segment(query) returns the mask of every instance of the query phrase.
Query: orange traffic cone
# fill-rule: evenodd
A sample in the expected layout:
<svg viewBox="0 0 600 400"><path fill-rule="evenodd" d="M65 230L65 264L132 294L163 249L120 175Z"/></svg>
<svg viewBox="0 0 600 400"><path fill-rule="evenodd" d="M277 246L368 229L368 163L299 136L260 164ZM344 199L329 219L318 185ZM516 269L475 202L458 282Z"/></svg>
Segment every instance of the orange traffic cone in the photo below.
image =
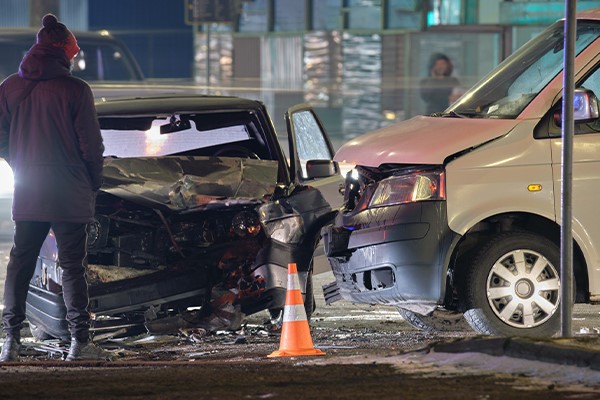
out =
<svg viewBox="0 0 600 400"><path fill-rule="evenodd" d="M290 263L288 266L288 278L285 307L283 317L283 323L279 350L272 353L267 357L301 356L324 355L325 353L320 350L314 348L311 336L300 288L296 263Z"/></svg>

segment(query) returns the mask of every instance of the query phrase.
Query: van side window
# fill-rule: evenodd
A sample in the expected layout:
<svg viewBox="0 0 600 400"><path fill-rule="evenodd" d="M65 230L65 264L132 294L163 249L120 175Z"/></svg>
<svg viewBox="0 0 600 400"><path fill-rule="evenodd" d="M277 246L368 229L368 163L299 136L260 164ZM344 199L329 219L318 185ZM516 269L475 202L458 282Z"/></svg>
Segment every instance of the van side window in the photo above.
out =
<svg viewBox="0 0 600 400"><path fill-rule="evenodd" d="M562 129L559 122L561 116L562 102L561 97L549 111L540 121L534 130L534 137L538 139L546 138L559 137L562 135ZM576 88L585 88L593 91L596 96L600 96L600 64L598 64L593 71L587 75L584 79L576 84ZM591 122L585 123L575 123L575 135L595 133L600 133L600 118Z"/></svg>
<svg viewBox="0 0 600 400"><path fill-rule="evenodd" d="M592 90L597 97L600 96L600 66L596 66L598 67L593 71L591 75L586 78L578 87L584 87L588 89Z"/></svg>
<svg viewBox="0 0 600 400"><path fill-rule="evenodd" d="M577 87L582 87L593 91L596 96L600 98L600 64L595 66L595 70L582 81ZM589 123L576 125L575 134L595 133L600 132L600 120L596 118L596 120Z"/></svg>

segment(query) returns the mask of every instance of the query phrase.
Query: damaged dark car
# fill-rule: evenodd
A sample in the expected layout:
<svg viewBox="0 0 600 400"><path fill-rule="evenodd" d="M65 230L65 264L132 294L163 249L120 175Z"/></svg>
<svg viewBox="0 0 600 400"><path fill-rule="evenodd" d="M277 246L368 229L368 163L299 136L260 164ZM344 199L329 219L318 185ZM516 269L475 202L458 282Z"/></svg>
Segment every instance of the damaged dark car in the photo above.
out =
<svg viewBox="0 0 600 400"><path fill-rule="evenodd" d="M333 204L341 178L338 165L333 161L333 148L314 111L304 104L291 109L286 113L290 159L283 152L265 107L261 102L233 97L203 96L163 96L148 98L104 100L96 105L105 145L104 183L97 196L95 221L88 228L87 278L90 292L90 309L93 318L92 331L95 335L129 334L149 327L164 332L188 326L196 326L208 329L235 329L241 316L268 309L275 318L284 307L288 264L297 263L308 315L313 311L312 275L313 255L320 238L320 228L334 216ZM61 272L52 231L42 248L27 299L27 315L33 335L38 339L68 337L61 287Z"/></svg>

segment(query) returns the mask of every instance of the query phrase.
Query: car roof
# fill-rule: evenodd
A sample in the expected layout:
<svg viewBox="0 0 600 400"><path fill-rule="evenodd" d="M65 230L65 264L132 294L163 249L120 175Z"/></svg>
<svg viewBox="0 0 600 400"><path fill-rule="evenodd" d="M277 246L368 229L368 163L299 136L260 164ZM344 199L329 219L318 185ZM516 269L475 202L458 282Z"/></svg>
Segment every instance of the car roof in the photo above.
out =
<svg viewBox="0 0 600 400"><path fill-rule="evenodd" d="M182 94L180 95L165 95L149 96L126 98L104 98L96 100L96 109L99 116L137 115L150 114L164 114L218 110L230 111L249 110L255 110L265 108L260 101L231 96L194 95Z"/></svg>
<svg viewBox="0 0 600 400"><path fill-rule="evenodd" d="M21 39L33 42L39 29L35 28L0 28L0 40L9 39L13 41ZM97 31L75 31L74 29L73 34L78 39L86 39L90 40L97 39L107 41L116 40L107 30Z"/></svg>

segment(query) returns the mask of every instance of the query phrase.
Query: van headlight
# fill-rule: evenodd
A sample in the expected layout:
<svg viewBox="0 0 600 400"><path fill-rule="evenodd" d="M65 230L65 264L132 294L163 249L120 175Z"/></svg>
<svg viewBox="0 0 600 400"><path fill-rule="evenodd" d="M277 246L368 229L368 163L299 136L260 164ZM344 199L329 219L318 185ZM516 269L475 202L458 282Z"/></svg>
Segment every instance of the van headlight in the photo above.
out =
<svg viewBox="0 0 600 400"><path fill-rule="evenodd" d="M406 174L389 177L380 181L377 186L373 194L369 203L369 208L432 200L446 200L445 185L445 178L443 169L437 170L426 170L416 171Z"/></svg>

